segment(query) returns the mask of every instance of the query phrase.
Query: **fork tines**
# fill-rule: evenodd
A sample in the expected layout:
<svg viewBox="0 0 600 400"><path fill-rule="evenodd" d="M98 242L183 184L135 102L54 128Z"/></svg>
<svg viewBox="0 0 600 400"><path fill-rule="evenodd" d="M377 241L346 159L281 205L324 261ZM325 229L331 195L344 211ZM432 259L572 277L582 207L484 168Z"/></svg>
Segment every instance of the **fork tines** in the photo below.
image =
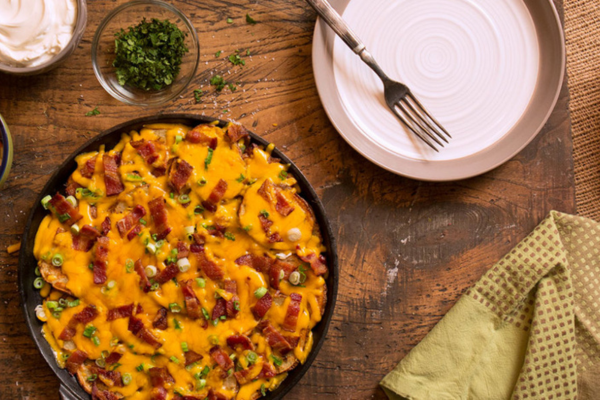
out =
<svg viewBox="0 0 600 400"><path fill-rule="evenodd" d="M451 139L450 134L445 130L441 124L430 115L416 98L409 92L397 102L392 110L401 121L419 138L437 152L438 148L430 141L430 139L442 147L444 147L443 142L448 143L446 136Z"/></svg>

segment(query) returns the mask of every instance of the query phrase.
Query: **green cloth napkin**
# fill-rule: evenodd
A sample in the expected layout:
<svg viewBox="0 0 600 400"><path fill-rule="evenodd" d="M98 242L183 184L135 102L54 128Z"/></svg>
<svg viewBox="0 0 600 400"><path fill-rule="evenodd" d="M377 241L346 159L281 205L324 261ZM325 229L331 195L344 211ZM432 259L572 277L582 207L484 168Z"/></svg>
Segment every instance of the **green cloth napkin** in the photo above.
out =
<svg viewBox="0 0 600 400"><path fill-rule="evenodd" d="M576 399L600 399L600 224L590 220L553 211L535 230L494 266L471 288L465 293L448 313L433 329L380 383L390 399Z"/></svg>

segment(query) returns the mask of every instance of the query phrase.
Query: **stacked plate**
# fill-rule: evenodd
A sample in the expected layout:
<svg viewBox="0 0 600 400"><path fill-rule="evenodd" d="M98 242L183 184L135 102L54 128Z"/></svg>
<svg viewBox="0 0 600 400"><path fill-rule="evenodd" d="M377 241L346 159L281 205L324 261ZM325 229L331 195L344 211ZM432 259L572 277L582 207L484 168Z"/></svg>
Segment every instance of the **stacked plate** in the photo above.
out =
<svg viewBox="0 0 600 400"><path fill-rule="evenodd" d="M557 101L563 79L565 64L564 38L559 18L551 0L332 0L332 4L363 41L384 70L391 78L407 84L428 110L437 118L454 138L438 154L411 135L385 105L382 82L320 19L316 26L313 47L313 63L319 93L329 118L346 141L367 158L390 171L416 179L438 181L462 179L486 172L511 158L530 142L545 124Z"/></svg>

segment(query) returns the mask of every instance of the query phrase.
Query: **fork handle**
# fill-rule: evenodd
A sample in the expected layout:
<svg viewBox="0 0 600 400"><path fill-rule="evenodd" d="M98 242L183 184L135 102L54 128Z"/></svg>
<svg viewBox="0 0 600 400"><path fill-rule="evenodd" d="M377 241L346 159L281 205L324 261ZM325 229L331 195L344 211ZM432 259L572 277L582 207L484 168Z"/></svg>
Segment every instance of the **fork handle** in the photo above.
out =
<svg viewBox="0 0 600 400"><path fill-rule="evenodd" d="M362 51L364 51L366 47L359 38L352 30L327 0L306 0L334 31L356 54L360 55Z"/></svg>

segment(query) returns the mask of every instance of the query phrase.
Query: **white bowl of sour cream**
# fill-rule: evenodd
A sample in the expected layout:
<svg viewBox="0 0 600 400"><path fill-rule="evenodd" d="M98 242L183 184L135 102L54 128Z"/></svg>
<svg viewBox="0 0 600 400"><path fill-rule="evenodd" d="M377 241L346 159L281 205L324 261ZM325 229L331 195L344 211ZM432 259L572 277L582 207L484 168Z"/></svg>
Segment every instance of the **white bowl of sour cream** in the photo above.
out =
<svg viewBox="0 0 600 400"><path fill-rule="evenodd" d="M54 68L66 59L77 47L85 30L87 19L87 6L85 0L0 0L0 71L12 74L28 75L42 73Z"/></svg>

